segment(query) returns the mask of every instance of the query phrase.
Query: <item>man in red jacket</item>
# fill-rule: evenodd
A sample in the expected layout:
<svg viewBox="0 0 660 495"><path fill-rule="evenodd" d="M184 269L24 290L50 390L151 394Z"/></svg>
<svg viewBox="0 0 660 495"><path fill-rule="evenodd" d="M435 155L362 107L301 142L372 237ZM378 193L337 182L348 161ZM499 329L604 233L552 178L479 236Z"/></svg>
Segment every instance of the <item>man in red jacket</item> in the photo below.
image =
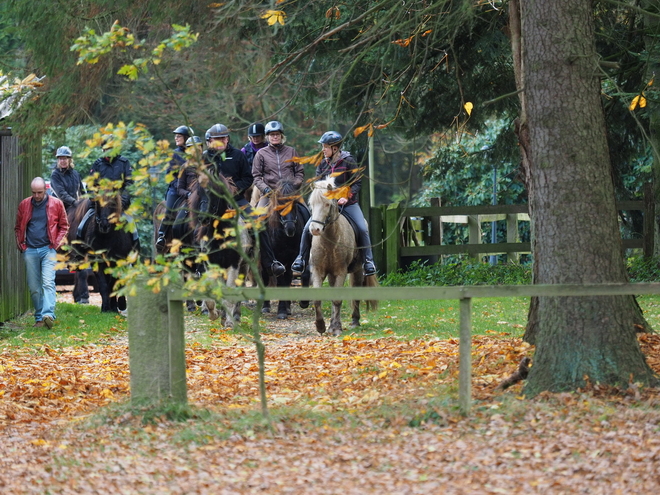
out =
<svg viewBox="0 0 660 495"><path fill-rule="evenodd" d="M15 234L17 247L23 254L26 265L27 281L35 311L35 327L43 327L52 328L55 318L56 291L55 280L56 250L65 242L69 227L65 207L61 200L46 194L46 185L44 179L36 176L31 183L32 196L21 201L18 207L15 226Z"/></svg>

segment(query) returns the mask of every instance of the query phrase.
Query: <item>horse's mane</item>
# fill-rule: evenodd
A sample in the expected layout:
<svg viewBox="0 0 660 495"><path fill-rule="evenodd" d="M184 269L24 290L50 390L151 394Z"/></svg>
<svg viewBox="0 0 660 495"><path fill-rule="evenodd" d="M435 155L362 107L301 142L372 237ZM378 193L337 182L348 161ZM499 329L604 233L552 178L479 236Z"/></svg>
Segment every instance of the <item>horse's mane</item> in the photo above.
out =
<svg viewBox="0 0 660 495"><path fill-rule="evenodd" d="M317 181L313 183L313 188L309 198L309 207L313 210L314 206L328 201L326 194L328 190L335 189L335 181L334 177L330 177L325 179Z"/></svg>
<svg viewBox="0 0 660 495"><path fill-rule="evenodd" d="M271 229L277 228L279 224L282 211L290 210L289 204L291 208L295 208L296 204L290 205L291 201L294 203L298 201L298 192L294 185L291 181L286 180L279 182L277 187L271 192L270 200L268 206L268 211L267 215L268 219L268 224Z"/></svg>

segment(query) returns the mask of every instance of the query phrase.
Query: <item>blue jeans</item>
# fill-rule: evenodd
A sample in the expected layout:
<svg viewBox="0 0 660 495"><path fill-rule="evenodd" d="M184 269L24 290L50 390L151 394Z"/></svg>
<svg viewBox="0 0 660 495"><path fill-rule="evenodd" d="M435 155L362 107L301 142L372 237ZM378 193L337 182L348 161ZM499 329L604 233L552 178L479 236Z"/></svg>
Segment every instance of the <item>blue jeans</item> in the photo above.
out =
<svg viewBox="0 0 660 495"><path fill-rule="evenodd" d="M56 250L50 248L47 246L39 248L30 248L29 246L23 254L26 265L27 278L27 282L33 304L35 308L35 321L42 321L44 316L49 316L55 320L56 289L55 282Z"/></svg>

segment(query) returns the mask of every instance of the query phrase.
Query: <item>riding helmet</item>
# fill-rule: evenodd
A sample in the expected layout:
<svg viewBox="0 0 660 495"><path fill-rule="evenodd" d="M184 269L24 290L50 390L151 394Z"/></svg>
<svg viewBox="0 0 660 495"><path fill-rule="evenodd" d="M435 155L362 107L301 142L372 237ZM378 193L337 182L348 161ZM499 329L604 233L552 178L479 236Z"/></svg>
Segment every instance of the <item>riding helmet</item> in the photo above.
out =
<svg viewBox="0 0 660 495"><path fill-rule="evenodd" d="M338 146L342 143L343 139L342 135L335 131L329 131L324 133L318 143L327 145L332 146Z"/></svg>
<svg viewBox="0 0 660 495"><path fill-rule="evenodd" d="M192 128L182 125L174 129L173 133L176 134L180 134L186 136L187 138L194 135L194 132Z"/></svg>
<svg viewBox="0 0 660 495"><path fill-rule="evenodd" d="M56 153L56 157L72 157L72 153L71 149L67 146L62 146L57 149Z"/></svg>
<svg viewBox="0 0 660 495"><path fill-rule="evenodd" d="M283 126L279 121L271 121L266 124L265 129L265 134L267 135L273 132L279 132L284 133Z"/></svg>
<svg viewBox="0 0 660 495"><path fill-rule="evenodd" d="M200 137L198 136L192 136L187 139L185 144L186 148L190 147L197 144L201 144L203 143Z"/></svg>
<svg viewBox="0 0 660 495"><path fill-rule="evenodd" d="M265 128L263 124L259 123L255 123L251 125L250 125L248 129L248 136L252 137L257 136L263 136L265 133Z"/></svg>
<svg viewBox="0 0 660 495"><path fill-rule="evenodd" d="M212 127L208 129L205 135L207 141L213 138L227 137L230 134L228 129L225 125L217 123L212 126Z"/></svg>

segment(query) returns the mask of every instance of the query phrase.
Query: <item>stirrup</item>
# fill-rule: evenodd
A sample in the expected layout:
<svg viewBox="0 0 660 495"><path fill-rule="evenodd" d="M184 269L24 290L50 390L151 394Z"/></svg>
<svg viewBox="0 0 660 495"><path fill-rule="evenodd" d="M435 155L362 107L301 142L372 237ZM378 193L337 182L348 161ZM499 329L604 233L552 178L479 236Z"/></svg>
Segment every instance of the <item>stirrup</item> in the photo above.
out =
<svg viewBox="0 0 660 495"><path fill-rule="evenodd" d="M291 266L291 269L293 273L297 275L301 275L304 272L305 268L305 262L302 257L303 256L298 256L294 261Z"/></svg>
<svg viewBox="0 0 660 495"><path fill-rule="evenodd" d="M271 264L270 268L272 273L275 277L278 277L286 273L286 269L282 263L276 260L271 263Z"/></svg>
<svg viewBox="0 0 660 495"><path fill-rule="evenodd" d="M365 276L371 276L376 274L377 272L375 265L372 261L369 260L364 263L363 267Z"/></svg>

